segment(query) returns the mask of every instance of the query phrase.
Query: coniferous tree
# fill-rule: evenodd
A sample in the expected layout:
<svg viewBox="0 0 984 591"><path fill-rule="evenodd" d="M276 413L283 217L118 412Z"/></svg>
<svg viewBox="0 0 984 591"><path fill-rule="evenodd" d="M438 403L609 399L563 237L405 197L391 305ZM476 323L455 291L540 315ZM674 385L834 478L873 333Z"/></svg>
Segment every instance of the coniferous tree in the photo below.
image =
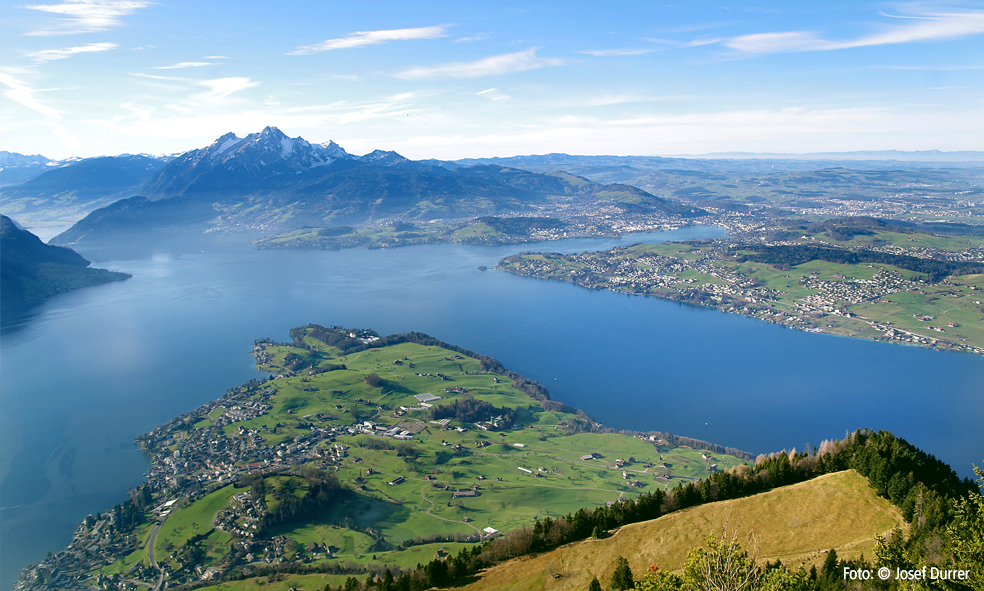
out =
<svg viewBox="0 0 984 591"><path fill-rule="evenodd" d="M616 560L615 570L614 570L611 581L611 588L614 590L620 590L633 589L634 583L632 573L627 560L620 555Z"/></svg>

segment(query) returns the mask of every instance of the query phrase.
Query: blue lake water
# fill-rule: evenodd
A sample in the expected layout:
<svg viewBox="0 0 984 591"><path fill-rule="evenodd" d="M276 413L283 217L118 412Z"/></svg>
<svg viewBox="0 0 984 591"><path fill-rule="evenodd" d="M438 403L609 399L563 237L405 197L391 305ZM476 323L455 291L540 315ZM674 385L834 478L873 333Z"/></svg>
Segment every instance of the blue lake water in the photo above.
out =
<svg viewBox="0 0 984 591"><path fill-rule="evenodd" d="M78 249L97 266L133 273L133 279L56 296L19 321L5 320L0 371L0 589L10 589L21 567L69 544L74 527L88 513L103 510L124 499L127 487L139 484L147 465L133 438L257 375L248 352L258 336L286 340L289 327L310 323L372 328L383 334L417 330L501 360L507 367L546 384L555 399L583 409L594 418L615 428L668 431L758 453L819 443L860 427L891 430L970 475L970 464L984 459L984 358L803 332L712 310L477 269L523 249L578 252L638 241L678 240L722 235L719 228L701 227L608 240L578 240L498 247L438 245L381 250L356 249L332 252L255 251L239 236L199 237L191 244L174 236L155 245L89 246Z"/></svg>

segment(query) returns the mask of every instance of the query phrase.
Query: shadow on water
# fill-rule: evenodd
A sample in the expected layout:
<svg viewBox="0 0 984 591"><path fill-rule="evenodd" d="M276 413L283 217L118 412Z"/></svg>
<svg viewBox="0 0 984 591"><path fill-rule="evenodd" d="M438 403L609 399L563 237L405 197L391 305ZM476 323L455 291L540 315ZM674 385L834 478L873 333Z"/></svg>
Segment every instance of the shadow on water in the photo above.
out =
<svg viewBox="0 0 984 591"><path fill-rule="evenodd" d="M21 302L13 304L8 304L0 308L0 337L11 336L31 325L38 318L47 300L41 300L32 300L28 302Z"/></svg>

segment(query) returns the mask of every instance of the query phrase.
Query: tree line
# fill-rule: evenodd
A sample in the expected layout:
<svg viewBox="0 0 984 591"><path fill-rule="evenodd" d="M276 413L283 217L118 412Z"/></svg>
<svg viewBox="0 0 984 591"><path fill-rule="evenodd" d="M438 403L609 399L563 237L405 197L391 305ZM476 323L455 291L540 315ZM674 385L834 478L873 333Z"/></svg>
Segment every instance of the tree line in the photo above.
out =
<svg viewBox="0 0 984 591"><path fill-rule="evenodd" d="M745 250L754 250L755 254L740 254L735 256L738 262L756 262L769 264L781 270L787 270L791 267L817 260L841 264L857 264L868 263L885 264L908 270L926 274L930 282L937 282L951 275L959 275L984 273L984 264L973 262L964 262L944 261L866 250L851 250L801 245L783 245L773 246L755 245L741 247Z"/></svg>
<svg viewBox="0 0 984 591"><path fill-rule="evenodd" d="M272 488L267 478L261 476L240 481L245 486L249 486L251 499L261 506L266 506L265 496L269 493L278 502L275 510L265 512L258 525L256 536L262 537L271 529L282 524L311 519L328 510L348 494L348 490L343 487L334 474L321 472L315 475L309 473L299 476L308 487L303 497L294 494L300 484L292 476Z"/></svg>
<svg viewBox="0 0 984 591"><path fill-rule="evenodd" d="M477 400L470 395L466 394L450 403L435 406L431 411L431 420L438 420L449 418L468 423L475 423L488 420L495 416L501 416L505 425L510 426L516 421L516 410L508 407L499 408L486 401Z"/></svg>

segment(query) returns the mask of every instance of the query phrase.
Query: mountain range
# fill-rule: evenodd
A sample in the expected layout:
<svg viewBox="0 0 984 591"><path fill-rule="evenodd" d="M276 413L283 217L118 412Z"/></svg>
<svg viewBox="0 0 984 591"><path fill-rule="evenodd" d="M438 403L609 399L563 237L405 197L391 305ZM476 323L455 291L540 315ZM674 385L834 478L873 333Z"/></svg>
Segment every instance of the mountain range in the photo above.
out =
<svg viewBox="0 0 984 591"><path fill-rule="evenodd" d="M289 138L278 129L270 127L241 139L230 132L206 147L189 151L152 170L141 186L131 196L95 210L52 241L63 244L109 236L122 232L175 226L276 231L301 227L372 223L387 220L413 220L454 219L522 212L536 212L563 207L615 207L625 211L655 212L689 217L705 214L700 210L621 183L603 185L564 172L537 173L496 165L462 166L435 161L415 162L391 151L377 151L355 157L333 142L315 145L299 137Z"/></svg>

